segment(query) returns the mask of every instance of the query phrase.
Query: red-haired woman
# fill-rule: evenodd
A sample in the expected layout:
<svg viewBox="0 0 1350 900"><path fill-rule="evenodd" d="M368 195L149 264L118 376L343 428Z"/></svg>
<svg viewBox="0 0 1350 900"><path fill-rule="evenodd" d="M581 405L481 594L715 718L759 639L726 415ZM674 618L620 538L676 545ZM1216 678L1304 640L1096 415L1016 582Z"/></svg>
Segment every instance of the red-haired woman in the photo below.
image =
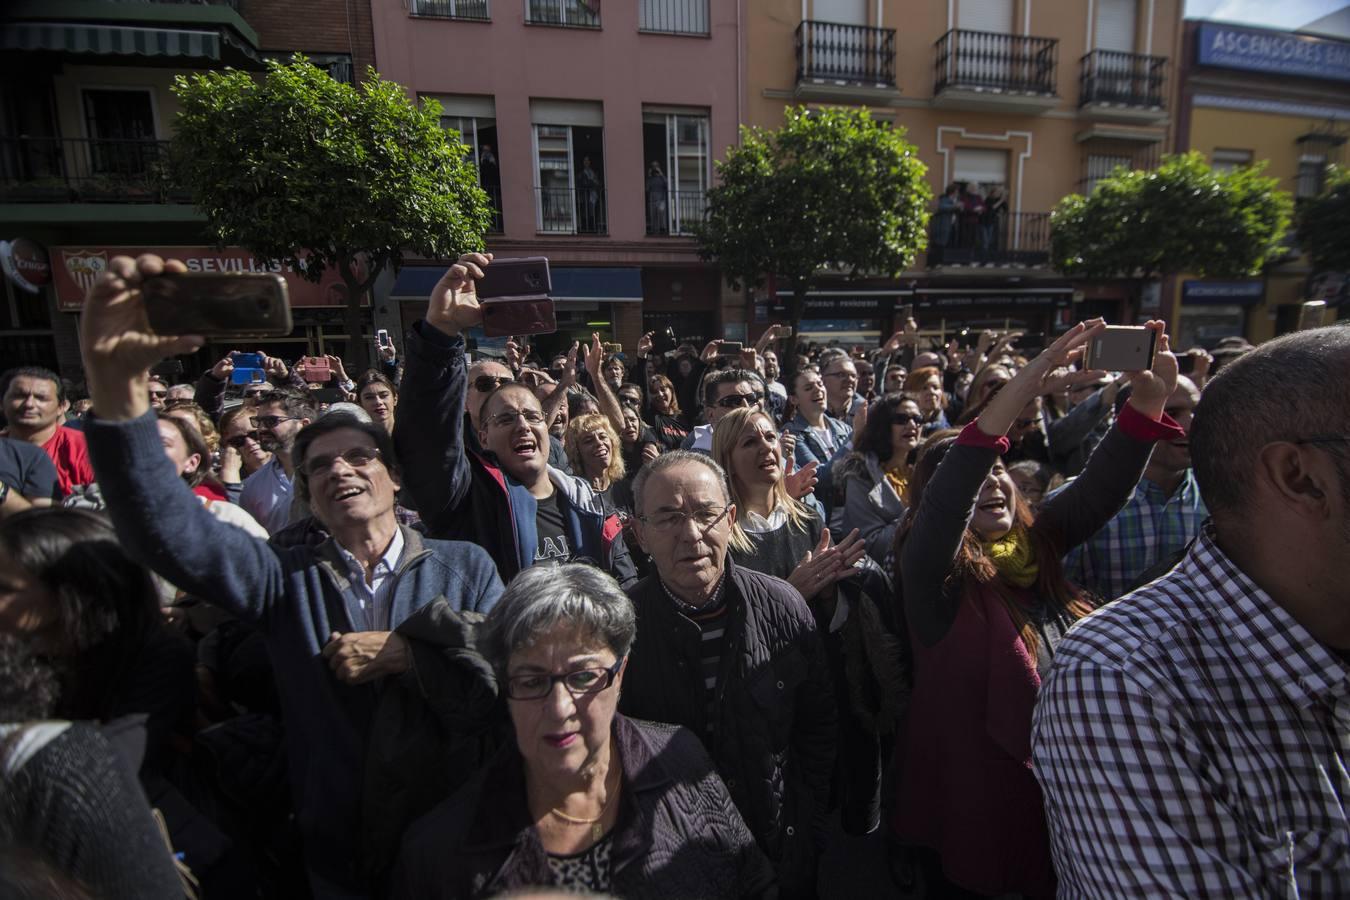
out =
<svg viewBox="0 0 1350 900"><path fill-rule="evenodd" d="M1081 356L1082 348L1105 327L1097 320L1076 326L1018 373L957 437L937 435L922 446L909 485L909 509L896 538L897 578L914 653L914 689L908 715L894 831L902 842L919 848L932 896L1017 894L1052 897L1055 885L1040 791L1031 769L1030 726L1040 683L1063 631L1093 608L1088 598L1063 578L1062 554L1099 530L1126 502L1141 476L1155 441L1182 436L1179 427L1162 413L1176 382L1177 366L1159 322L1148 323L1161 336L1152 370L1131 373L1131 400L1076 481L1035 513L1017 490L1001 460L1010 428L1027 402L1043 393L1055 370ZM1078 379L1098 378L1100 373L1082 372Z"/></svg>

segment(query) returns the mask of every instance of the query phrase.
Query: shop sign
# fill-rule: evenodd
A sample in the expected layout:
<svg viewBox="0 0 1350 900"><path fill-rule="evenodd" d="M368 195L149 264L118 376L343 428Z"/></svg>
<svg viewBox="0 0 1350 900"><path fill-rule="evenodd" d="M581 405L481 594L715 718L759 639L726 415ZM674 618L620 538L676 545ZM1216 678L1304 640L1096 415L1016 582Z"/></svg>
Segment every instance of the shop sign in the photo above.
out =
<svg viewBox="0 0 1350 900"><path fill-rule="evenodd" d="M39 243L23 238L18 238L13 241L0 241L0 266L8 278L18 287L30 293L37 294L41 287L51 283L52 277L51 265L46 248Z"/></svg>
<svg viewBox="0 0 1350 900"><path fill-rule="evenodd" d="M64 311L80 311L88 290L107 267L109 260L116 256L137 256L148 253L183 261L189 272L231 273L274 272L286 279L291 307L342 307L346 304L347 290L337 270L327 269L317 283L306 280L279 263L269 265L242 248L170 247L84 246L54 248L57 263L53 268L52 280L56 291L58 308ZM368 294L363 306L370 303Z"/></svg>
<svg viewBox="0 0 1350 900"><path fill-rule="evenodd" d="M1269 31L1217 23L1202 23L1197 30L1197 62L1201 65L1285 75L1344 81L1350 81L1350 43L1306 35Z"/></svg>
<svg viewBox="0 0 1350 900"><path fill-rule="evenodd" d="M1052 308L1058 305L1068 305L1072 294L989 295L937 295L925 294L917 298L917 305L920 309L1005 308L1011 307L1024 308Z"/></svg>
<svg viewBox="0 0 1350 900"><path fill-rule="evenodd" d="M1264 282L1260 280L1226 281L1205 281L1189 280L1182 283L1182 302L1189 304L1256 304L1263 298L1265 290Z"/></svg>
<svg viewBox="0 0 1350 900"><path fill-rule="evenodd" d="M884 317L893 314L897 296L827 296L811 295L806 298L803 311L803 318L835 318L842 316ZM791 299L790 295L779 294L774 299L770 312L775 319L779 320L788 315Z"/></svg>

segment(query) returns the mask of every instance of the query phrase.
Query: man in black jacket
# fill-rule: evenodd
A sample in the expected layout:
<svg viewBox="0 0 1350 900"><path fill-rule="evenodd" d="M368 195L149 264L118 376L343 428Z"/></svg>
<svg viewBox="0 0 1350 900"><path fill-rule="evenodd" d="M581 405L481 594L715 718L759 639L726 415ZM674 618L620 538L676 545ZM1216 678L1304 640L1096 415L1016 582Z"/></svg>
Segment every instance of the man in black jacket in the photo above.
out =
<svg viewBox="0 0 1350 900"><path fill-rule="evenodd" d="M835 752L837 711L822 642L813 618L801 595L785 581L734 566L726 553L737 509L729 502L724 471L708 457L686 450L663 454L643 468L635 481L636 533L657 571L628 590L637 612L639 638L629 660L620 710L628 716L683 725L702 737L741 814L762 849L776 865L783 896L816 896L816 859L821 848Z"/></svg>
<svg viewBox="0 0 1350 900"><path fill-rule="evenodd" d="M609 571L623 586L636 582L636 571L623 540L618 516L606 516L589 482L548 466L549 436L541 402L526 385L489 377L470 399L462 331L481 323L482 313L473 285L491 261L491 254L464 255L433 288L425 320L416 323L407 338L405 372L400 393L400 413L394 432L407 488L430 535L473 542L489 551L504 582L531 565L543 562L590 561ZM466 400L479 398L478 451L466 445Z"/></svg>

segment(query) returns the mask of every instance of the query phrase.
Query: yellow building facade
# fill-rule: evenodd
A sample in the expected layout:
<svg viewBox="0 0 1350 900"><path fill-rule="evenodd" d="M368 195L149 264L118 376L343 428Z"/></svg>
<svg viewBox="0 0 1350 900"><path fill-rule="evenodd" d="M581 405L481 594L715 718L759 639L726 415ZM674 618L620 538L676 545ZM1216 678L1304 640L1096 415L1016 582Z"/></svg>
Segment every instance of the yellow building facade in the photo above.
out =
<svg viewBox="0 0 1350 900"><path fill-rule="evenodd" d="M996 185L1008 204L1006 213L993 222L967 211L943 216L936 204L929 249L901 279L877 279L862 283L825 283L800 326L805 332L856 331L861 339L892 327L891 312L912 303L923 327L948 329L1010 325L1049 337L1084 315L1104 314L1118 322L1136 316L1126 284L1073 284L1048 268L1049 213L1066 194L1085 191L1117 165L1150 166L1174 145L1173 118L1182 0L948 0L920 3L891 0L758 0L745 4L743 122L768 128L778 127L787 104L864 106L905 129L927 167L935 199L953 184L968 184L983 200ZM747 311L752 333L782 307L763 296Z"/></svg>
<svg viewBox="0 0 1350 900"><path fill-rule="evenodd" d="M1302 34L1277 32L1206 21L1187 21L1183 29L1177 124L1178 147L1200 151L1218 168L1265 162L1267 172L1298 200L1320 192L1328 164L1345 163L1344 145L1350 134L1350 42ZM1241 336L1256 343L1296 328L1301 303L1317 294L1324 282L1290 242L1291 253L1269 267L1262 278L1224 282L1181 279L1173 288L1173 327L1183 345L1212 344L1223 336Z"/></svg>

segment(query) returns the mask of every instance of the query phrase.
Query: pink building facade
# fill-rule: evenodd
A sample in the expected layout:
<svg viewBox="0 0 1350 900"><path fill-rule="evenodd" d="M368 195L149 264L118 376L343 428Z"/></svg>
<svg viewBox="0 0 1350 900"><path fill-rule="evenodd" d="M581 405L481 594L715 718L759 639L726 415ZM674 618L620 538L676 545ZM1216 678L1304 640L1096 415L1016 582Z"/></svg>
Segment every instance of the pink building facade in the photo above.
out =
<svg viewBox="0 0 1350 900"><path fill-rule="evenodd" d="M487 246L498 256L549 256L552 265L560 333L536 344L547 351L597 330L631 348L643 331L672 326L681 340L705 340L744 328L734 301L724 314L718 269L700 261L688 226L701 216L715 161L737 140L740 53L738 4L697 0L372 0L376 60L381 76L404 85L414 96L440 101L444 126L458 130L499 213ZM403 326L418 317L441 266L407 266L385 298L398 306Z"/></svg>

